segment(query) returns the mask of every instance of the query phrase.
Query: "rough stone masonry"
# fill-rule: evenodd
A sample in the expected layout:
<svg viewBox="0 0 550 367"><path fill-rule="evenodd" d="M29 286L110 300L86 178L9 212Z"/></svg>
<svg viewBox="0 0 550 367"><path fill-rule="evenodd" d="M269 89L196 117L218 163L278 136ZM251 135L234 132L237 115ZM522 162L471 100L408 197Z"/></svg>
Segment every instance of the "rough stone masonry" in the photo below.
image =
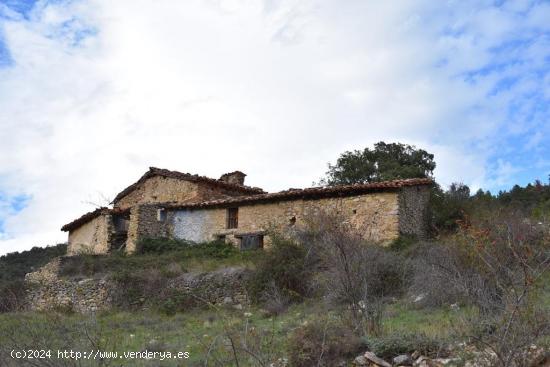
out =
<svg viewBox="0 0 550 367"><path fill-rule="evenodd" d="M403 234L421 237L426 236L428 224L428 207L430 179L410 179L364 184L294 189L273 193L267 193L261 189L244 185L246 175L239 171L224 174L217 179L151 167L140 179L117 194L110 208L99 208L63 226L62 230L69 232L68 256L82 253L105 254L115 250L123 250L129 253L135 252L140 240L147 238L172 238L198 242L216 240L224 240L241 249L270 246L269 231L287 231L304 225L307 219L321 211L337 215L354 226L366 239L386 245Z"/></svg>

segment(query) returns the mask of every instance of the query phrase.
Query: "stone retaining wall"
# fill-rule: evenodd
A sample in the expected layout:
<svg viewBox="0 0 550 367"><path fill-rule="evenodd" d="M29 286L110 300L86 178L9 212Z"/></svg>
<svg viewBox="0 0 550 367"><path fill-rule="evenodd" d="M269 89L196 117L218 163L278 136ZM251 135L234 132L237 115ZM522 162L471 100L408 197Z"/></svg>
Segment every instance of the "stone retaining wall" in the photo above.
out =
<svg viewBox="0 0 550 367"><path fill-rule="evenodd" d="M111 309L117 306L117 300L121 292L120 285L107 275L97 278L74 279L58 277L59 271L62 258L57 258L35 272L27 274L25 278L26 292L25 309L38 311L53 310L75 311L81 313L87 313ZM175 278L167 279L163 288L158 290L162 301L163 294L168 296L177 292L184 295L189 294L196 300L195 304L200 307L208 307L208 304L242 306L248 304L248 299L245 287L246 279L250 274L250 270L240 267L232 267L210 272L192 273L185 273ZM144 299L140 306L147 306L156 300Z"/></svg>
<svg viewBox="0 0 550 367"><path fill-rule="evenodd" d="M244 305L249 303L245 285L247 279L251 273L250 270L240 267L230 267L211 272L197 273L186 273L178 277L171 279L168 283L167 289L191 294L197 298L197 303L205 306L209 303L217 305L227 304L238 305Z"/></svg>
<svg viewBox="0 0 550 367"><path fill-rule="evenodd" d="M26 293L25 306L27 309L40 311L56 309L71 310L82 313L93 312L104 309L110 308L114 287L111 286L106 278L96 279L63 279L58 276L62 262L62 258L56 258L38 270L34 272L26 274L25 279Z"/></svg>

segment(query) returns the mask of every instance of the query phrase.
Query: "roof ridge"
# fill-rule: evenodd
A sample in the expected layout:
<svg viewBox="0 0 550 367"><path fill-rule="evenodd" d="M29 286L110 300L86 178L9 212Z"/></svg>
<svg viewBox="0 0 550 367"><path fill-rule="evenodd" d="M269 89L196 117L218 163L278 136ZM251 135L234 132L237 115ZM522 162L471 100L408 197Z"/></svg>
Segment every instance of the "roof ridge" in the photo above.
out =
<svg viewBox="0 0 550 367"><path fill-rule="evenodd" d="M408 186L416 186L429 185L433 184L432 178L410 178L408 179L401 179L386 181L330 186L312 187L300 189L289 189L273 193L266 193L247 196L240 196L229 198L208 200L200 202L184 204L180 204L172 202L158 203L160 205L164 204L169 207L180 208L194 208L207 207L226 204L232 204L252 202L259 202L272 199L291 199L318 195L322 196L328 194L352 194L356 192L368 192L372 190L397 189Z"/></svg>
<svg viewBox="0 0 550 367"><path fill-rule="evenodd" d="M207 182L213 184L242 191L250 194L254 193L259 194L266 193L263 189L256 187L225 182L225 181L195 174L185 173L178 171L150 166L148 171L135 182L117 194L111 204L112 204L124 197L137 188L137 186L148 178L156 175L166 177L170 177L176 179Z"/></svg>

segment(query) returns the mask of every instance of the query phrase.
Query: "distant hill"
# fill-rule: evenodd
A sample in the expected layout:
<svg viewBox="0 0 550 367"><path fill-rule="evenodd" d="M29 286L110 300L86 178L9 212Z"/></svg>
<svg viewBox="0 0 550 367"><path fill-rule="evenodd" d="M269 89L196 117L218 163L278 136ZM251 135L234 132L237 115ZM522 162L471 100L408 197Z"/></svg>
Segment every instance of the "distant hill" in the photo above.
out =
<svg viewBox="0 0 550 367"><path fill-rule="evenodd" d="M42 247L34 247L30 250L21 252L13 252L0 257L0 284L23 279L26 273L33 271L44 265L52 259L59 256L65 255L67 246L66 244L58 244L54 246Z"/></svg>

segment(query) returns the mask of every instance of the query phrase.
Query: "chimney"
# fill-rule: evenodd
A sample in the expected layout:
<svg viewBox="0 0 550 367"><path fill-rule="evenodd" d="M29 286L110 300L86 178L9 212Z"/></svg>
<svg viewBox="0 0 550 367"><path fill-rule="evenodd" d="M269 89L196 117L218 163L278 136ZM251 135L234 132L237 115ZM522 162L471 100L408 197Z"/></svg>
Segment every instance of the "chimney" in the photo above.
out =
<svg viewBox="0 0 550 367"><path fill-rule="evenodd" d="M240 171L233 171L235 172L227 173L223 174L220 178L220 182L221 181L231 184L244 185L244 182L246 174Z"/></svg>

